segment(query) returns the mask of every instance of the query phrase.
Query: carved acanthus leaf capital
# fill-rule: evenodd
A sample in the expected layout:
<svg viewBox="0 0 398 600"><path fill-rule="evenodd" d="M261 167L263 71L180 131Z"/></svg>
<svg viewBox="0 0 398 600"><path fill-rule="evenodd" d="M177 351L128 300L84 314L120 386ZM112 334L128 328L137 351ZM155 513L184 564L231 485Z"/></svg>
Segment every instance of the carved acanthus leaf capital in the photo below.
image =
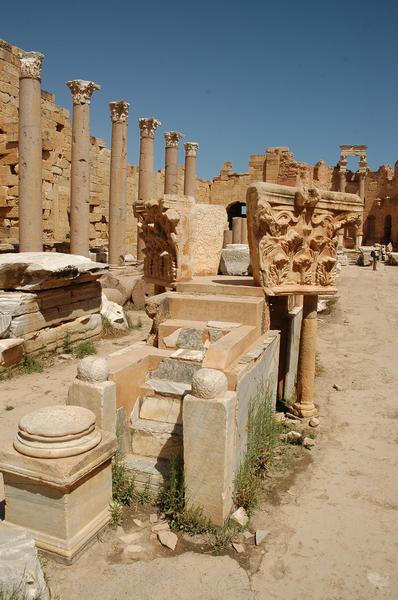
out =
<svg viewBox="0 0 398 600"><path fill-rule="evenodd" d="M194 142L188 142L184 144L186 156L191 156L196 157L199 148L199 144Z"/></svg>
<svg viewBox="0 0 398 600"><path fill-rule="evenodd" d="M146 137L154 138L156 130L162 124L159 120L155 118L139 118L139 125L141 138Z"/></svg>
<svg viewBox="0 0 398 600"><path fill-rule="evenodd" d="M44 55L38 52L28 52L20 55L20 77L22 78L41 79L41 71Z"/></svg>
<svg viewBox="0 0 398 600"><path fill-rule="evenodd" d="M170 147L174 147L177 148L179 143L179 140L183 138L184 134L181 133L176 131L172 131L168 132L165 132L164 135L166 143L166 148Z"/></svg>
<svg viewBox="0 0 398 600"><path fill-rule="evenodd" d="M120 101L114 101L109 103L111 114L111 119L113 123L122 123L127 122L128 118L129 106L130 106L128 102L122 100Z"/></svg>
<svg viewBox="0 0 398 600"><path fill-rule="evenodd" d="M99 91L101 88L101 86L91 81L79 80L72 80L65 83L69 88L72 94L73 102L74 105L79 105L90 104L91 98L94 91Z"/></svg>

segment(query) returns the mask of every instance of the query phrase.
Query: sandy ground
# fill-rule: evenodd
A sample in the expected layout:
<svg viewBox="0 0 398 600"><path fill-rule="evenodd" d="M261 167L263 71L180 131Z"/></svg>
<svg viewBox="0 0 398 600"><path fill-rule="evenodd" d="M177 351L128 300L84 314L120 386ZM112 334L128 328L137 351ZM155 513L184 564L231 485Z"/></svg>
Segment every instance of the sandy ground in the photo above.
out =
<svg viewBox="0 0 398 600"><path fill-rule="evenodd" d="M261 547L249 550L243 555L210 556L194 551L179 541L175 554L160 547L151 560L139 561L120 560L115 550L113 532L106 532L102 543L96 543L70 568L49 561L46 569L52 586L61 600L87 599L122 600L126 599L225 600L255 599L302 600L397 600L398 593L397 557L398 553L397 400L398 369L396 358L398 347L398 269L381 265L377 272L354 266L345 267L339 284L340 300L334 314L320 317L318 352L319 356L319 373L316 383L316 395L320 410L321 425L317 430L317 443L305 465L300 465L295 476L290 476L263 505L252 521L252 527L267 529L269 534ZM0 384L0 428L13 412L3 413L1 406L8 402L24 413L31 402L46 404L61 401L77 366L69 363L56 366L44 374L26 376ZM342 387L339 391L333 390L333 383Z"/></svg>

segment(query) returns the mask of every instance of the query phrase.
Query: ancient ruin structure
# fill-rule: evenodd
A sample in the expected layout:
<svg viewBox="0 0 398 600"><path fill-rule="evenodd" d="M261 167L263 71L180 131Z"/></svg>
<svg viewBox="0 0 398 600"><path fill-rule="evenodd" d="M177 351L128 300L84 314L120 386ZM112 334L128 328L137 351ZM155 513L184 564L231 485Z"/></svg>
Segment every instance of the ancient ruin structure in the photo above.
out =
<svg viewBox="0 0 398 600"><path fill-rule="evenodd" d="M20 224L19 235L19 251L28 251L39 252L43 250L42 197L42 150L41 127L41 70L43 55L36 52L31 52L22 56L21 60L20 83L19 110L19 217Z"/></svg>
<svg viewBox="0 0 398 600"><path fill-rule="evenodd" d="M126 233L126 220L127 216L126 209L127 204L126 200L127 190L127 170L128 166L127 155L127 130L129 103L122 100L117 102L110 102L110 107L112 123L112 143L110 173L109 206L109 254L108 261L111 269L119 267L123 264L126 251L125 245Z"/></svg>
<svg viewBox="0 0 398 600"><path fill-rule="evenodd" d="M89 218L90 196L90 137L89 110L92 93L96 90L100 90L100 86L91 81L73 80L66 83L71 91L73 100L72 150L71 157L71 184L70 207L70 253L89 257Z"/></svg>
<svg viewBox="0 0 398 600"><path fill-rule="evenodd" d="M174 131L164 133L166 145L165 160L165 179L164 194L178 194L178 148L179 140L184 137L181 133Z"/></svg>
<svg viewBox="0 0 398 600"><path fill-rule="evenodd" d="M192 142L188 142L184 144L185 150L185 166L184 189L184 195L196 197L196 158L199 147L199 144Z"/></svg>

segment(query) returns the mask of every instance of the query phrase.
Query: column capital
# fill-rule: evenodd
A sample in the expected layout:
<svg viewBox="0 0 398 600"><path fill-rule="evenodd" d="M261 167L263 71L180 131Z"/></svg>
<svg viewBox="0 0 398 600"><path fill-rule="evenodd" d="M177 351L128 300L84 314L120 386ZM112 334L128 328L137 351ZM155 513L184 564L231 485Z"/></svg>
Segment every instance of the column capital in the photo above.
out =
<svg viewBox="0 0 398 600"><path fill-rule="evenodd" d="M199 144L194 142L188 142L184 144L186 156L191 156L196 157L198 149L199 149Z"/></svg>
<svg viewBox="0 0 398 600"><path fill-rule="evenodd" d="M27 52L20 55L20 78L41 79L41 69L44 55L38 52Z"/></svg>
<svg viewBox="0 0 398 600"><path fill-rule="evenodd" d="M141 138L146 137L154 138L156 130L161 124L159 120L155 118L139 118L139 125Z"/></svg>
<svg viewBox="0 0 398 600"><path fill-rule="evenodd" d="M101 90L101 86L91 81L81 80L73 80L65 82L69 88L72 94L73 102L74 105L79 105L90 104L92 92Z"/></svg>
<svg viewBox="0 0 398 600"><path fill-rule="evenodd" d="M122 100L118 101L114 101L109 103L111 114L111 119L113 123L122 123L128 121L128 116L129 108L130 104L125 101Z"/></svg>
<svg viewBox="0 0 398 600"><path fill-rule="evenodd" d="M179 141L181 139L186 136L182 133L175 131L171 131L169 132L165 132L164 135L166 143L166 148L171 147L178 147Z"/></svg>

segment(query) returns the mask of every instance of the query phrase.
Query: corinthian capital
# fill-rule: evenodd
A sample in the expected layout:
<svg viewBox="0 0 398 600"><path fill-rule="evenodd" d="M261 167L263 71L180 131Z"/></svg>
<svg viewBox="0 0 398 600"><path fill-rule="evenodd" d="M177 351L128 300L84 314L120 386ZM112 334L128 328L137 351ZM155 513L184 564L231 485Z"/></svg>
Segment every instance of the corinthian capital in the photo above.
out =
<svg viewBox="0 0 398 600"><path fill-rule="evenodd" d="M179 140L185 136L181 133L176 131L171 131L169 132L165 132L164 135L166 143L166 148L171 147L178 147L179 141Z"/></svg>
<svg viewBox="0 0 398 600"><path fill-rule="evenodd" d="M186 156L191 156L196 157L198 149L199 149L199 144L194 142L188 142L184 144Z"/></svg>
<svg viewBox="0 0 398 600"><path fill-rule="evenodd" d="M79 80L72 80L65 83L69 88L72 94L73 102L74 105L85 104L90 104L92 92L101 90L101 86L91 81Z"/></svg>
<svg viewBox="0 0 398 600"><path fill-rule="evenodd" d="M36 79L40 80L41 76L41 69L44 55L38 52L28 52L20 55L20 78L27 78Z"/></svg>
<svg viewBox="0 0 398 600"><path fill-rule="evenodd" d="M120 123L127 122L128 118L129 106L130 106L128 102L122 100L118 101L110 102L109 105L111 113L111 119L113 123Z"/></svg>
<svg viewBox="0 0 398 600"><path fill-rule="evenodd" d="M155 118L139 118L139 125L141 138L146 137L154 138L155 133L157 128L161 125L161 122Z"/></svg>

